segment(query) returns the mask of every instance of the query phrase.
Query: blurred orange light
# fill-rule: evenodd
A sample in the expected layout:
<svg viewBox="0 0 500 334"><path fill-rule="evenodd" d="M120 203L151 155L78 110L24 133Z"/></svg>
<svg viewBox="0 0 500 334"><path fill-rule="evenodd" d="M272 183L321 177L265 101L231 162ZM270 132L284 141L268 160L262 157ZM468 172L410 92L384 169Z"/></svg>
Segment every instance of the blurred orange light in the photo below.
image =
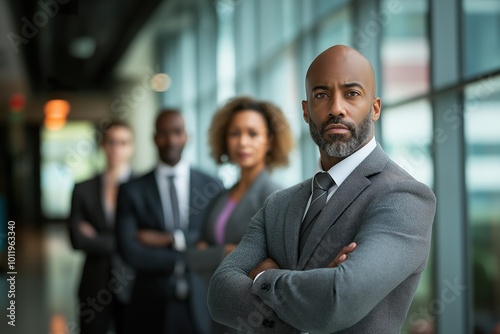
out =
<svg viewBox="0 0 500 334"><path fill-rule="evenodd" d="M59 99L51 100L46 103L44 109L45 115L45 119L44 124L47 129L51 131L56 131L60 129L64 126L66 122L66 118L70 110L70 104L65 100Z"/></svg>
<svg viewBox="0 0 500 334"><path fill-rule="evenodd" d="M58 99L54 99L56 100L51 100L46 103L44 109L46 117L53 118L65 118L68 114L70 110L70 105L66 100Z"/></svg>
<svg viewBox="0 0 500 334"><path fill-rule="evenodd" d="M59 130L64 127L65 123L66 123L66 119L60 118L46 118L44 122L44 125L47 130L51 131L55 131Z"/></svg>
<svg viewBox="0 0 500 334"><path fill-rule="evenodd" d="M59 314L54 314L56 315L53 315L50 321L50 333L56 334L60 334L67 333L67 322L64 316Z"/></svg>

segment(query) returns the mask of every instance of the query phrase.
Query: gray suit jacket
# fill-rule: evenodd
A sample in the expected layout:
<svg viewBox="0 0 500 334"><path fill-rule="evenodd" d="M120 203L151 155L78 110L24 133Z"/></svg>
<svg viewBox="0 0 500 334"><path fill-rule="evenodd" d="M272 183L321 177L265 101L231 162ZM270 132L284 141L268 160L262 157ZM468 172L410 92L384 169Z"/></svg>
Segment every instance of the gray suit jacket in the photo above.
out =
<svg viewBox="0 0 500 334"><path fill-rule="evenodd" d="M205 221L202 234L200 240L206 241L210 247L203 250L199 250L194 248L188 250L186 256L187 262L190 268L203 277L206 281L208 286L209 281L214 272L221 262L224 257L224 245L216 245L215 236L215 225L220 214L229 200L230 190L226 190L218 195L210 204L211 208ZM281 189L277 184L272 181L268 171L264 170L259 175L248 190L235 207L228 220L225 231L225 243L231 243L238 244L247 230L251 219L262 206L267 197L276 190Z"/></svg>
<svg viewBox="0 0 500 334"><path fill-rule="evenodd" d="M417 181L397 165L378 147L352 172L331 198L316 221L300 258L298 254L299 229L311 190L311 179L290 188L274 193L253 218L248 231L235 251L226 257L210 281L208 303L212 317L217 321L250 333L295 333L301 331L312 333L339 333L394 334L400 332L421 274L427 263L430 248L432 224L435 212L435 196L429 188ZM264 272L254 283L246 274L267 257L273 258L282 269L271 269ZM353 241L359 245L345 262L333 269L325 268L341 249Z"/></svg>
<svg viewBox="0 0 500 334"><path fill-rule="evenodd" d="M215 227L219 216L228 202L230 194L230 190L226 190L218 195L210 204L211 208L207 216L203 230L201 240L206 241L210 247L203 250L199 250L193 247L187 251L186 258L189 268L201 277L205 283L205 289L196 292L199 294L204 296L196 300L203 300L203 304L198 307L206 310L208 317L207 298L207 294L208 284L213 274L225 256L224 251L224 245L216 245L215 236ZM250 222L255 213L260 209L268 196L273 192L281 188L277 184L272 181L268 171L264 170L259 175L235 207L228 220L225 231L225 243L231 243L238 244L247 230ZM213 321L211 332L212 334L221 333L227 334L234 333L234 330Z"/></svg>

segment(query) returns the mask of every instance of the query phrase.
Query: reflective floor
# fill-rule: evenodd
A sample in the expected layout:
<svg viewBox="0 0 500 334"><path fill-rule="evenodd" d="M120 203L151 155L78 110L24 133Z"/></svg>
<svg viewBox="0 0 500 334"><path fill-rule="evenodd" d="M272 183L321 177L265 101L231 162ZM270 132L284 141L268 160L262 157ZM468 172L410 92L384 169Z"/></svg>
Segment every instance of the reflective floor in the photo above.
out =
<svg viewBox="0 0 500 334"><path fill-rule="evenodd" d="M51 334L78 333L77 299L76 294L83 256L71 248L66 228L64 224L48 224L43 229L23 228L16 226L16 257L15 298L8 298L8 291L11 285L7 283L6 265L6 252L1 252L0 279L0 307L3 311L0 323L0 333L10 334L19 333L47 333ZM11 300L15 300L15 327L8 324L9 318L5 316L6 310Z"/></svg>

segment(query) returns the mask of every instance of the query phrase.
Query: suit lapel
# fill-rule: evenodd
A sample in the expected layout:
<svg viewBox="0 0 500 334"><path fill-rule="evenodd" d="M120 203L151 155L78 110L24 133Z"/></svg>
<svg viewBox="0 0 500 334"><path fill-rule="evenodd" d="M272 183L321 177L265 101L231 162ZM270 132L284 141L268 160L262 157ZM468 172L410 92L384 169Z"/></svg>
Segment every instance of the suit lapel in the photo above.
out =
<svg viewBox="0 0 500 334"><path fill-rule="evenodd" d="M335 224L340 216L349 206L371 183L368 176L381 172L389 159L388 157L378 145L374 150L347 178L341 185L326 205L318 217L313 227L300 257L298 265L299 269L304 269L314 251L321 242L325 234L332 225Z"/></svg>
<svg viewBox="0 0 500 334"><path fill-rule="evenodd" d="M346 187L346 179L328 202L318 217L311 231L303 250L298 263L299 268L303 269L316 248L320 243L324 235L331 226L336 222L338 218L345 210L371 182L364 177L360 180L358 180L352 185Z"/></svg>
<svg viewBox="0 0 500 334"><path fill-rule="evenodd" d="M302 222L302 220L308 200L311 194L311 178L299 184L301 185L293 195L286 211L284 226L285 232L285 244L288 263L289 263L292 269L296 268L298 260L298 251L300 227Z"/></svg>
<svg viewBox="0 0 500 334"><path fill-rule="evenodd" d="M156 181L155 173L154 171L147 175L145 180L146 182L146 190L145 188L146 193L147 203L146 207L151 207L151 212L155 217L154 221L158 222L158 227L161 231L166 229L165 220L162 203L159 191L157 182Z"/></svg>
<svg viewBox="0 0 500 334"><path fill-rule="evenodd" d="M92 207L96 208L96 213L97 217L96 222L101 228L105 229L109 228L109 227L104 210L104 204L103 193L102 174L95 177L93 184L93 192L94 194L93 199L93 203Z"/></svg>
<svg viewBox="0 0 500 334"><path fill-rule="evenodd" d="M188 218L189 216L187 230L189 231L198 229L197 223L198 221L197 217L201 214L200 213L204 206L208 205L208 199L203 196L195 193L195 189L199 189L199 185L202 184L198 174L193 171L193 169L189 169L189 176L190 180L189 182L190 186L189 193L189 209ZM195 199L201 199L203 204L194 203Z"/></svg>
<svg viewBox="0 0 500 334"><path fill-rule="evenodd" d="M241 217L248 217L248 211L255 208L255 203L260 197L261 188L269 181L269 176L268 172L264 169L259 175L237 204L233 211L230 215L226 227L226 231L231 230L228 226L235 224L241 224ZM262 206L263 202L259 204ZM229 198L229 191L228 196Z"/></svg>

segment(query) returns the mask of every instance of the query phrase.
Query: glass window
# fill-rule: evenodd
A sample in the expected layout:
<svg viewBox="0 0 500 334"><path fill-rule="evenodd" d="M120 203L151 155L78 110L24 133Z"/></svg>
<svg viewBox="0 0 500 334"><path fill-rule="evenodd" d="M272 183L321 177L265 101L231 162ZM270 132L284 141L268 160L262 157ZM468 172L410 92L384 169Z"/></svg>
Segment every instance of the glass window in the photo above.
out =
<svg viewBox="0 0 500 334"><path fill-rule="evenodd" d="M465 76L469 77L483 73L486 71L500 68L500 1L496 0L463 0L464 20L464 41L463 45L464 67Z"/></svg>
<svg viewBox="0 0 500 334"><path fill-rule="evenodd" d="M285 115L292 129L296 143L297 149L300 134L301 126L303 122L301 106L301 98L296 89L299 85L298 82L302 83L304 78L298 78L295 71L297 59L292 47L285 49L271 61L266 66L262 66L258 74L260 91L259 98L270 101L280 107ZM289 166L284 168L280 168L273 171L273 177L283 186L290 186L303 180L301 170L303 162L297 154L291 154Z"/></svg>
<svg viewBox="0 0 500 334"><path fill-rule="evenodd" d="M464 119L466 146L466 180L470 237L472 244L472 273L474 285L473 301L474 325L480 331L492 334L493 324L500 324L500 178L500 85L500 77L492 78L467 86L465 92L466 101Z"/></svg>
<svg viewBox="0 0 500 334"><path fill-rule="evenodd" d="M431 107L428 100L420 100L396 108L382 109L381 115L383 148L394 161L414 177L418 180L432 187L433 181L433 164L431 156L432 142L432 116ZM419 126L414 126L417 121Z"/></svg>
<svg viewBox="0 0 500 334"><path fill-rule="evenodd" d="M98 165L103 165L104 158L101 154L96 163L96 150L95 129L91 122L80 122L74 121L66 123L65 127L57 131L50 131L44 128L41 131L41 206L44 217L51 219L64 219L68 217L70 209L71 194L75 183L80 182L93 176L98 168Z"/></svg>
<svg viewBox="0 0 500 334"><path fill-rule="evenodd" d="M420 100L413 103L406 104L396 108L383 109L381 115L383 147L387 154L399 165L418 180L432 187L433 182L432 137L432 113L430 104L428 100ZM432 255L425 271L423 272L405 323L404 329L412 333L420 333L431 319L420 310L428 308L432 300L433 293L432 274ZM419 126L414 126L417 121Z"/></svg>
<svg viewBox="0 0 500 334"><path fill-rule="evenodd" d="M234 11L231 7L222 12L218 11L217 62L217 80L218 84L217 91L217 102L221 103L234 96L235 94L235 58L234 35L234 27L232 23Z"/></svg>
<svg viewBox="0 0 500 334"><path fill-rule="evenodd" d="M258 40L258 47L255 51L260 59L264 60L269 57L281 47L283 46L284 36L284 30L285 26L284 21L283 0L276 0L272 1L264 0L258 0L257 2L259 22L257 25L253 23L253 28L247 27L250 29L255 29L258 34L257 36Z"/></svg>
<svg viewBox="0 0 500 334"><path fill-rule="evenodd" d="M316 14L317 17L320 17L326 13L333 12L338 8L347 4L349 0L338 0L334 1L328 0L313 0L311 2L314 7Z"/></svg>
<svg viewBox="0 0 500 334"><path fill-rule="evenodd" d="M374 20L383 26L381 52L383 80L383 94L384 102L388 103L423 94L429 90L429 48L426 29L427 21L427 1L421 0L399 2L399 6L394 6L394 1L386 0L381 3L381 11L374 16ZM369 37L370 30L366 28L364 32Z"/></svg>
<svg viewBox="0 0 500 334"><path fill-rule="evenodd" d="M331 15L321 22L318 29L319 33L317 41L318 49L318 53L334 45L339 44L351 45L351 34L352 26L350 23L350 7L345 6L337 10L333 11L333 15Z"/></svg>

